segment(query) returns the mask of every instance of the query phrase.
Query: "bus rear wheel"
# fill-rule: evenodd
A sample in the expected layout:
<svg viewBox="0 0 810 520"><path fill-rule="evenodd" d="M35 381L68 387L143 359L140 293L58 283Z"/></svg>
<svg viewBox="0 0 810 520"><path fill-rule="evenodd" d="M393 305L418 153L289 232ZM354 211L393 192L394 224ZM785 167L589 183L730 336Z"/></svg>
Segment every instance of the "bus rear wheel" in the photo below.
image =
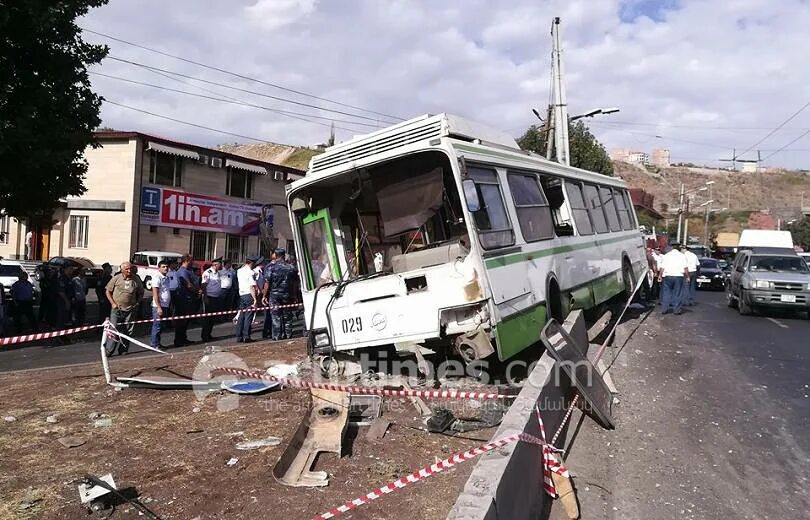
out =
<svg viewBox="0 0 810 520"><path fill-rule="evenodd" d="M635 279L632 267L629 261L626 258L623 260L622 275L626 300L632 298L635 288Z"/></svg>
<svg viewBox="0 0 810 520"><path fill-rule="evenodd" d="M556 319L561 325L567 317L570 311L570 305L568 299L563 295L555 281L552 281L549 285L547 296L548 317Z"/></svg>

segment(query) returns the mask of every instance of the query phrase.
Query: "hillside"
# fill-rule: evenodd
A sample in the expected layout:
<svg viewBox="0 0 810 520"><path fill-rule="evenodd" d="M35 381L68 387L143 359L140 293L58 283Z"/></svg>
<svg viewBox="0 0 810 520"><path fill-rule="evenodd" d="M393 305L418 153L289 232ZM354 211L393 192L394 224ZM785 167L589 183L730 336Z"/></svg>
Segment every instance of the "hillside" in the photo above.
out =
<svg viewBox="0 0 810 520"><path fill-rule="evenodd" d="M245 144L225 144L217 146L220 150L250 158L269 162L303 170L307 169L311 157L320 153L322 150L305 147L273 143L267 142L268 143Z"/></svg>
<svg viewBox="0 0 810 520"><path fill-rule="evenodd" d="M632 188L641 188L655 196L655 209L665 214L668 207L673 209L677 208L679 184L683 182L686 190L694 190L704 185L708 181L714 181L710 191L695 193L691 209L693 215L702 215L703 208L695 207L710 198L714 200L712 208L720 211L715 216L712 231L739 231L747 221L750 212L767 210L775 217L789 220L800 215L801 193L805 191L805 206L810 205L810 175L799 172L775 172L747 173L713 169L676 167L657 169L618 161L614 163L615 175L625 179Z"/></svg>

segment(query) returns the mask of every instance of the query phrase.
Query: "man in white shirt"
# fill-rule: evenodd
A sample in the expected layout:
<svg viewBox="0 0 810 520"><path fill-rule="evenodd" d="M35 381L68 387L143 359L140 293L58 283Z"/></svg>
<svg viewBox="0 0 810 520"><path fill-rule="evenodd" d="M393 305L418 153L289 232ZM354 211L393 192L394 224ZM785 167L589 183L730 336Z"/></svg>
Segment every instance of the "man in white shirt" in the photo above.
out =
<svg viewBox="0 0 810 520"><path fill-rule="evenodd" d="M256 279L254 272L254 267L264 261L263 257L255 256L250 256L242 267L237 270L237 282L239 293L239 313L236 326L236 337L238 342L245 343L249 343L253 341L250 337L252 324L254 313L259 301Z"/></svg>
<svg viewBox="0 0 810 520"><path fill-rule="evenodd" d="M697 286L696 280L700 263L699 262L698 256L687 248L683 248L683 253L686 260L689 277L684 288L682 296L683 305L690 306L695 305L696 290Z"/></svg>
<svg viewBox="0 0 810 520"><path fill-rule="evenodd" d="M212 259L212 265L202 273L202 285L204 308L204 313L214 313L222 310L222 291L221 282L222 278L221 274L222 258ZM201 333L202 341L208 342L214 338L211 336L213 325L217 318L216 316L205 316Z"/></svg>
<svg viewBox="0 0 810 520"><path fill-rule="evenodd" d="M162 323L161 318L169 316L169 311L171 304L171 300L170 279L167 274L169 270L169 263L165 260L161 260L158 265L158 272L152 280L152 313L151 346L158 349L162 348L160 339L162 327Z"/></svg>
<svg viewBox="0 0 810 520"><path fill-rule="evenodd" d="M673 243L671 248L661 259L659 266L658 279L662 286L662 295L661 302L663 315L672 312L675 314L681 314L682 298L682 293L689 278L686 259L684 255L680 250L681 247L679 243Z"/></svg>
<svg viewBox="0 0 810 520"><path fill-rule="evenodd" d="M223 262L223 266L220 272L220 284L222 291L222 310L230 310L234 308L233 301L234 300L233 289L236 274L231 264L231 260L225 259Z"/></svg>

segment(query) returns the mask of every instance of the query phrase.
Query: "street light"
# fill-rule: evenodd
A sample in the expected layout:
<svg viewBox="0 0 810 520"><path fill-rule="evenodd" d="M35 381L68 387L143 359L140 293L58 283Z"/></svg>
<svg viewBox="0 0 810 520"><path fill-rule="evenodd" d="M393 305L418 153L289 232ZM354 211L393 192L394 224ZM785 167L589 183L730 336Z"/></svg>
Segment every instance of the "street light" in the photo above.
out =
<svg viewBox="0 0 810 520"><path fill-rule="evenodd" d="M600 108L594 109L585 113L569 117L569 121L573 121L579 119L592 117L601 114L605 115L615 113L620 111L620 109L616 107L610 107L608 108Z"/></svg>

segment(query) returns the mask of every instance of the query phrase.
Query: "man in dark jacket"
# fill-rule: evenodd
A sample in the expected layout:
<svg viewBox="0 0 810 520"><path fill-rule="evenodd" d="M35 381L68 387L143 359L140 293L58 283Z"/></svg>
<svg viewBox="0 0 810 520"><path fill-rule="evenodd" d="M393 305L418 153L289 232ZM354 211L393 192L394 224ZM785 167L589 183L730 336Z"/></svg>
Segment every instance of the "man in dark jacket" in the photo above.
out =
<svg viewBox="0 0 810 520"><path fill-rule="evenodd" d="M272 306L270 310L271 318L271 336L273 340L288 339L292 337L292 327L293 313L289 305L293 303L292 292L293 286L297 277L297 269L292 265L286 262L286 251L280 248L275 250L275 261L272 268L268 270L269 277L266 281L264 289L264 304Z"/></svg>

